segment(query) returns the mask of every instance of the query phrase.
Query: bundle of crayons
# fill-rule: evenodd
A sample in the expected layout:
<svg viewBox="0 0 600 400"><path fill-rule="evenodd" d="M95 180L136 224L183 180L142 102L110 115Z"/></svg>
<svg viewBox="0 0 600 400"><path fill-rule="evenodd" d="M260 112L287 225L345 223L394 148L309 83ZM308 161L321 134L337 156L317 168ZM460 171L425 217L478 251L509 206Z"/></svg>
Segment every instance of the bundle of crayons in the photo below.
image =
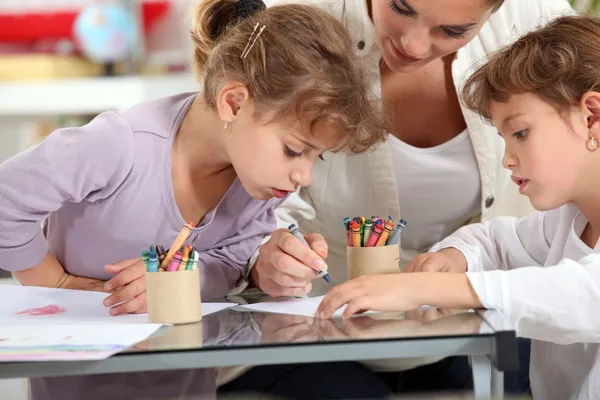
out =
<svg viewBox="0 0 600 400"><path fill-rule="evenodd" d="M185 241L188 239L194 226L190 221L181 230L170 249L166 253L162 246L150 246L149 250L142 251L142 258L147 272L168 272L198 269L199 254L197 250L191 245L184 246Z"/></svg>
<svg viewBox="0 0 600 400"><path fill-rule="evenodd" d="M344 224L348 237L348 247L375 247L398 244L401 233L405 229L407 222L401 218L396 225L390 216L385 220L381 218L374 216L370 218L366 218L362 217L348 218L344 218Z"/></svg>
<svg viewBox="0 0 600 400"><path fill-rule="evenodd" d="M166 271L168 272L198 269L199 254L197 250L189 244L174 253L170 263L165 263L166 267L162 268L165 259L167 254L162 246L150 246L149 250L142 251L142 258L147 272L161 272Z"/></svg>

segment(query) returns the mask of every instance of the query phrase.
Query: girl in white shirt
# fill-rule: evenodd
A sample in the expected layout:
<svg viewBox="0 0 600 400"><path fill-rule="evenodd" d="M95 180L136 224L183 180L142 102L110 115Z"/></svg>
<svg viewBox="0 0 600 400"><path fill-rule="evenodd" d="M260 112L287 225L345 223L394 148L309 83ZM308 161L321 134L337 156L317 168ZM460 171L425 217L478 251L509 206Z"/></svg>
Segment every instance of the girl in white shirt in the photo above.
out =
<svg viewBox="0 0 600 400"><path fill-rule="evenodd" d="M465 105L493 122L506 144L502 165L511 172L513 181L539 212L520 218L501 217L462 228L433 247L430 253L418 256L404 270L412 273L363 277L337 286L324 299L318 311L318 317L329 318L334 311L347 303L346 317L365 309L395 311L414 309L425 304L451 308L493 308L518 318L522 325L537 324L541 335L532 340L531 365L531 383L534 397L541 399L593 399L600 393L600 346L600 210L600 84L600 19L570 16L558 19L542 29L531 33L494 55L467 80L463 92Z"/></svg>

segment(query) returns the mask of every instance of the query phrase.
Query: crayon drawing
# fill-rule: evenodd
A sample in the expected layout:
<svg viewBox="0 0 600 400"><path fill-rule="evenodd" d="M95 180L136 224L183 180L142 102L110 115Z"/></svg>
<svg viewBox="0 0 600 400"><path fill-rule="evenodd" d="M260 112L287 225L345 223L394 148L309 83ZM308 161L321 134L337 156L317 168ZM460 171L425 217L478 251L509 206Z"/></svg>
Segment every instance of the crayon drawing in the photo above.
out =
<svg viewBox="0 0 600 400"><path fill-rule="evenodd" d="M16 313L16 315L42 316L50 315L63 314L67 309L60 307L56 305L47 305L47 306L36 308L26 309Z"/></svg>

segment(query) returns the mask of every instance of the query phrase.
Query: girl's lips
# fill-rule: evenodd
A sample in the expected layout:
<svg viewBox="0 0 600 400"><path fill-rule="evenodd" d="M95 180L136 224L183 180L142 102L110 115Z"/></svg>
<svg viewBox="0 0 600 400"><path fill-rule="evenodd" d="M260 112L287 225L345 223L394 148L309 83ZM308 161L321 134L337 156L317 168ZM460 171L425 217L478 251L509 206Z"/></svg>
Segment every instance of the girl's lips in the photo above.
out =
<svg viewBox="0 0 600 400"><path fill-rule="evenodd" d="M529 181L528 179L512 176L511 178L519 187L519 192L522 194L525 188Z"/></svg>
<svg viewBox="0 0 600 400"><path fill-rule="evenodd" d="M272 188L272 193L274 197L279 198L284 198L291 193L290 191L280 190L281 189Z"/></svg>

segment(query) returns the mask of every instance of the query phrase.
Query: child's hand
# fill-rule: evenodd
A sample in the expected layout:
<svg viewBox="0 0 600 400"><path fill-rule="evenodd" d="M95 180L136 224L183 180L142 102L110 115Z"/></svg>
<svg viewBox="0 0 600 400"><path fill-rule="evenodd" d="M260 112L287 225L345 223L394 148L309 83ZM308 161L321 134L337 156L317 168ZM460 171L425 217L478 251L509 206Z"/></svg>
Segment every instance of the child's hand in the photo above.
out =
<svg viewBox="0 0 600 400"><path fill-rule="evenodd" d="M105 290L112 294L104 300L104 305L110 308L110 314L115 316L130 313L143 313L147 312L146 292L145 269L142 259L138 257L110 265L106 265L105 269L108 273L116 275L105 284Z"/></svg>
<svg viewBox="0 0 600 400"><path fill-rule="evenodd" d="M266 344L279 343L312 342L320 340L317 331L314 325L314 318L310 317L293 315L288 315L265 313L260 323L260 327L262 332L261 339L261 343L268 343Z"/></svg>
<svg viewBox="0 0 600 400"><path fill-rule="evenodd" d="M319 276L317 272L324 268L325 264L323 260L327 257L327 243L320 234L304 235L310 247L308 247L286 229L280 229L273 232L269 241L262 245L259 251L259 257L250 274L250 280L253 285L272 297L302 296L311 291L312 287L311 281Z"/></svg>
<svg viewBox="0 0 600 400"><path fill-rule="evenodd" d="M346 304L347 306L342 317L348 318L355 314L370 310L377 311L405 311L415 309L422 305L419 301L419 294L421 289L415 282L419 274L386 274L382 275L366 275L334 287L325 297L319 306L316 314L317 318L331 318L334 312Z"/></svg>
<svg viewBox="0 0 600 400"><path fill-rule="evenodd" d="M447 248L436 252L422 254L416 257L403 268L403 272L442 272L465 273L467 269L467 263L463 253L454 248Z"/></svg>

